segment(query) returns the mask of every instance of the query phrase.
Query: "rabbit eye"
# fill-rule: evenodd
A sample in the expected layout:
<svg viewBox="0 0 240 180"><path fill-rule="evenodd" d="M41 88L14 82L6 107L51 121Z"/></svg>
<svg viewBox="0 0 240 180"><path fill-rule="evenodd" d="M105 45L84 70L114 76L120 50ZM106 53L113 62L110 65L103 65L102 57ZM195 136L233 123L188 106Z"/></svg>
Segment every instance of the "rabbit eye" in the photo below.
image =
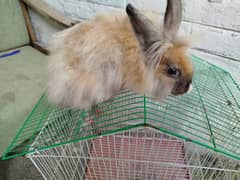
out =
<svg viewBox="0 0 240 180"><path fill-rule="evenodd" d="M181 70L177 68L172 66L168 66L168 67L167 71L168 75L175 77L179 77L181 73Z"/></svg>

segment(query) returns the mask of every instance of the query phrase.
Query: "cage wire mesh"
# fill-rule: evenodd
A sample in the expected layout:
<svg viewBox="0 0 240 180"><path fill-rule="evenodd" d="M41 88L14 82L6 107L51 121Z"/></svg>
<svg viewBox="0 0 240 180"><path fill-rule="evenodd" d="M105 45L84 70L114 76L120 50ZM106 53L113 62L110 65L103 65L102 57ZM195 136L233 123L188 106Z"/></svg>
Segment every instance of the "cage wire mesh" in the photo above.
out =
<svg viewBox="0 0 240 180"><path fill-rule="evenodd" d="M45 179L50 179L54 180L63 179L108 180L120 179L121 180L161 180L208 179L216 179L221 180L239 178L240 168L240 163L234 160L225 157L217 153L197 148L192 144L181 139L169 136L153 129L147 127L143 128L138 128L122 132L107 136L100 136L96 138L76 142L42 151L35 152L28 155L31 160L43 175Z"/></svg>
<svg viewBox="0 0 240 180"><path fill-rule="evenodd" d="M193 81L193 91L189 94L177 97L169 97L164 102L158 103L151 98L139 95L132 92L124 92L109 100L99 104L89 110L77 110L60 108L49 104L45 95L40 99L7 149L3 156L5 159L27 154L46 179L140 179L240 179L240 171L240 89L229 73L192 55L195 69L195 73Z"/></svg>

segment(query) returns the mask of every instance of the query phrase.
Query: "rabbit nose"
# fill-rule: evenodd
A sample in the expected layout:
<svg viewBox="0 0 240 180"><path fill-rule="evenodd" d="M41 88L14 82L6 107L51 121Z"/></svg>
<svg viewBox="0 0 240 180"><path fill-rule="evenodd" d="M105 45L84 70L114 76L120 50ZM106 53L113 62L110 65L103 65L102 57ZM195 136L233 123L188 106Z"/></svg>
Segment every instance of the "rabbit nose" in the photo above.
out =
<svg viewBox="0 0 240 180"><path fill-rule="evenodd" d="M192 89L192 81L190 80L191 81L187 81L181 80L183 81L179 81L175 84L175 88L174 86L172 93L174 95L180 95L186 93L190 93Z"/></svg>

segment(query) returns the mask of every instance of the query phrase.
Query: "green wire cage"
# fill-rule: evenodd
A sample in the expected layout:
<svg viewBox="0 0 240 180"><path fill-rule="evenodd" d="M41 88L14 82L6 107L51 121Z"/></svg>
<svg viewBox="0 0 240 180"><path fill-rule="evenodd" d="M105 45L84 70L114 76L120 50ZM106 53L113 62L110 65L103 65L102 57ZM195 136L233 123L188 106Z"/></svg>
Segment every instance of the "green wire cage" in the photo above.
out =
<svg viewBox="0 0 240 180"><path fill-rule="evenodd" d="M156 102L149 97L141 96L132 92L123 92L110 100L97 105L89 110L76 110L59 108L48 103L46 96L42 96L3 155L3 159L13 158L19 156L27 155L42 174L45 179L90 179L95 180L116 179L125 180L160 179L223 179L240 180L240 87L233 79L229 73L220 68L206 62L192 55L195 69L193 84L193 91L189 94L177 97L169 97L162 103Z"/></svg>

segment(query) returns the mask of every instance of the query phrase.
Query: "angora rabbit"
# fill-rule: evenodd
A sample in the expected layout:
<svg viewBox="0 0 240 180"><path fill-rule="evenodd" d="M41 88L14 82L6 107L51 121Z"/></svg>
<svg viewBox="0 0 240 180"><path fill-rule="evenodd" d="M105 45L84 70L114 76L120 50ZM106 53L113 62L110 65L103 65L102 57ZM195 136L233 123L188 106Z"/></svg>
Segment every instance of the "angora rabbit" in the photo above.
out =
<svg viewBox="0 0 240 180"><path fill-rule="evenodd" d="M81 109L89 108L98 103L106 100L124 90L130 90L139 93L155 97L161 100L170 95L179 95L187 92L191 86L193 71L192 63L186 54L187 44L177 36L182 16L182 6L180 0L168 0L163 25L154 19L149 18L141 13L129 3L126 8L126 13L115 13L97 16L93 19L76 25L54 36L51 43L51 52L48 70L48 96L50 101L58 105Z"/></svg>

